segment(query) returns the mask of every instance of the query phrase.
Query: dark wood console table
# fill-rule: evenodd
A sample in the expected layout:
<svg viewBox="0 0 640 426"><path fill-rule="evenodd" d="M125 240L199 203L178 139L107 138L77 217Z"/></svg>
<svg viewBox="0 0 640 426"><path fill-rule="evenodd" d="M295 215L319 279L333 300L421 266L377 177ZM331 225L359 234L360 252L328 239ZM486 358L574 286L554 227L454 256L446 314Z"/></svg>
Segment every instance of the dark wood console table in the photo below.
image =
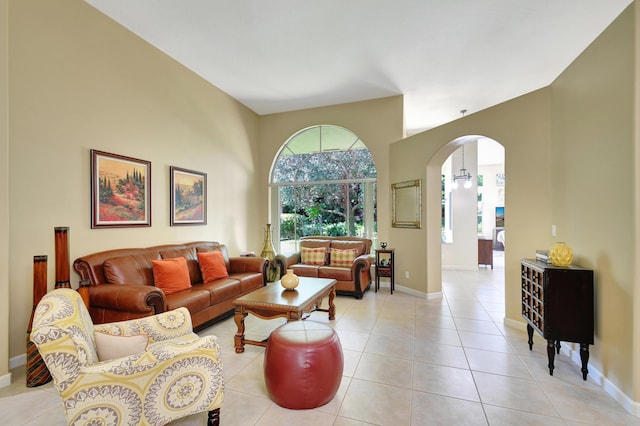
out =
<svg viewBox="0 0 640 426"><path fill-rule="evenodd" d="M589 346L594 344L594 288L593 271L574 265L559 267L529 259L522 259L521 264L522 304L522 316L527 320L528 342L531 351L533 344L533 334L534 330L540 333L547 342L548 366L550 375L553 375L555 354L560 352L560 341L580 343L581 371L585 381L588 373Z"/></svg>

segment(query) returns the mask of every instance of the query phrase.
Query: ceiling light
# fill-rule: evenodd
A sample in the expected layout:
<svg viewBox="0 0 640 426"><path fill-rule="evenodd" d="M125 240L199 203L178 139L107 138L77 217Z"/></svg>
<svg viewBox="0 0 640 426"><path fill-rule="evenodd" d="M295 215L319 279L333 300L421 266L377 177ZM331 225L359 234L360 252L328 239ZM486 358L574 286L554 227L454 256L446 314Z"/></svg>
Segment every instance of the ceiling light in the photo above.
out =
<svg viewBox="0 0 640 426"><path fill-rule="evenodd" d="M459 175L453 174L452 177L452 186L454 189L458 187L457 181L463 179L464 181L464 188L470 188L472 185L471 179L472 177L465 167L464 162L464 144L462 147L462 167Z"/></svg>

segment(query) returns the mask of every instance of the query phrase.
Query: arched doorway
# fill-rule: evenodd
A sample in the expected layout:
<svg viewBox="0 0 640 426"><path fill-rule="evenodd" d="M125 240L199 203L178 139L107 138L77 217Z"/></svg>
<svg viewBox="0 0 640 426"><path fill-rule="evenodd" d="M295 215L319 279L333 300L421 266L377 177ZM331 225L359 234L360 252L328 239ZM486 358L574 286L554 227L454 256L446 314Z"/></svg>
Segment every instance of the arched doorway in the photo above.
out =
<svg viewBox="0 0 640 426"><path fill-rule="evenodd" d="M504 149L499 142L481 135L467 135L451 141L442 147L432 158L427 166L427 178L426 197L428 206L439 206L426 208L427 246L427 292L432 295L442 291L442 275L443 267L470 271L478 271L478 238L491 240L491 247L500 250L499 256L504 256L501 250L505 245L504 217L505 209ZM471 175L469 185L461 184L467 180L460 178L467 174ZM456 222L456 216L463 217L464 222ZM460 184L457 189L452 188L457 179ZM504 283L504 268L497 272L503 275L501 279ZM500 244L493 243L499 235L501 240ZM455 214L456 208L465 210Z"/></svg>
<svg viewBox="0 0 640 426"><path fill-rule="evenodd" d="M488 138L481 137L467 141L453 152L444 163L442 167L442 267L474 270L480 265L491 268L494 250L499 257L504 249L505 238L504 227L504 198L505 190L504 167L504 148L497 142ZM482 257L479 252L469 249L476 246L478 240L482 242L481 246L492 250Z"/></svg>

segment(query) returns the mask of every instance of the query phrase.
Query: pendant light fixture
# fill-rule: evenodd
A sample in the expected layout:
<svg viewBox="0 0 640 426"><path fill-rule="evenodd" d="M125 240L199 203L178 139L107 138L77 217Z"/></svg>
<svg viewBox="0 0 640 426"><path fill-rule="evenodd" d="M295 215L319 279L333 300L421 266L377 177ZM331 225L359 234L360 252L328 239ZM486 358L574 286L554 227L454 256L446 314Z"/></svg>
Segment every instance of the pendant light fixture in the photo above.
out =
<svg viewBox="0 0 640 426"><path fill-rule="evenodd" d="M464 185L463 183L464 188L470 188L472 185L471 179L472 177L465 167L464 156L464 145L462 145L462 167L459 175L453 174L452 177L452 186L454 189L458 187L458 180L464 180Z"/></svg>

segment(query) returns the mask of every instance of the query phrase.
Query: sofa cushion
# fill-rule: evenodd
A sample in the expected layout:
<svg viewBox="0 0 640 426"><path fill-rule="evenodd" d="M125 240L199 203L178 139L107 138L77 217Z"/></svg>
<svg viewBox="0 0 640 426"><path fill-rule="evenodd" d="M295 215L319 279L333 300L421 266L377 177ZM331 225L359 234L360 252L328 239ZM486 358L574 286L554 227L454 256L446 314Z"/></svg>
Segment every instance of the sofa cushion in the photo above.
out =
<svg viewBox="0 0 640 426"><path fill-rule="evenodd" d="M365 254L365 250L366 246L364 242L360 241L343 241L333 240L331 243L331 248L342 250L355 249L356 251L356 257Z"/></svg>
<svg viewBox="0 0 640 426"><path fill-rule="evenodd" d="M352 275L350 268L334 267L329 266L326 266L318 268L318 278L326 278L335 279L338 281L351 281L355 278Z"/></svg>
<svg viewBox="0 0 640 426"><path fill-rule="evenodd" d="M203 283L195 287L207 290L210 294L210 304L213 305L222 301L237 298L241 293L241 287L239 281L234 278L227 277Z"/></svg>
<svg viewBox="0 0 640 426"><path fill-rule="evenodd" d="M211 304L211 297L210 292L200 287L200 285L195 285L188 289L179 291L166 295L167 310L173 310L182 307L186 307L192 315L208 308Z"/></svg>
<svg viewBox="0 0 640 426"><path fill-rule="evenodd" d="M153 285L154 281L153 279L152 260L157 260L161 258L157 252L147 252L147 253L127 255L110 258L104 261L103 268L105 277L108 283L117 284L132 284Z"/></svg>
<svg viewBox="0 0 640 426"><path fill-rule="evenodd" d="M200 268L203 282L208 282L227 277L229 276L222 252L218 250L216 251L197 253Z"/></svg>
<svg viewBox="0 0 640 426"><path fill-rule="evenodd" d="M326 264L326 256L327 250L325 247L311 248L305 247L301 247L301 263L308 265L316 265L318 266Z"/></svg>
<svg viewBox="0 0 640 426"><path fill-rule="evenodd" d="M299 276L310 277L318 277L318 271L319 267L314 265L295 264L291 266L295 274Z"/></svg>
<svg viewBox="0 0 640 426"><path fill-rule="evenodd" d="M186 260L183 256L177 258L173 258L161 260L153 260L152 263L155 286L163 290L165 294L170 294L178 291L187 289L191 287L191 283Z"/></svg>
<svg viewBox="0 0 640 426"><path fill-rule="evenodd" d="M346 267L350 268L353 264L353 262L356 256L356 250L355 248L343 250L334 248L330 248L330 259L329 266L342 267Z"/></svg>
<svg viewBox="0 0 640 426"><path fill-rule="evenodd" d="M181 248L162 250L161 249L159 253L162 259L168 259L173 258L184 257L186 260L190 278L192 284L202 282L202 277L199 264L198 259L196 255L196 251L194 247L184 247Z"/></svg>

